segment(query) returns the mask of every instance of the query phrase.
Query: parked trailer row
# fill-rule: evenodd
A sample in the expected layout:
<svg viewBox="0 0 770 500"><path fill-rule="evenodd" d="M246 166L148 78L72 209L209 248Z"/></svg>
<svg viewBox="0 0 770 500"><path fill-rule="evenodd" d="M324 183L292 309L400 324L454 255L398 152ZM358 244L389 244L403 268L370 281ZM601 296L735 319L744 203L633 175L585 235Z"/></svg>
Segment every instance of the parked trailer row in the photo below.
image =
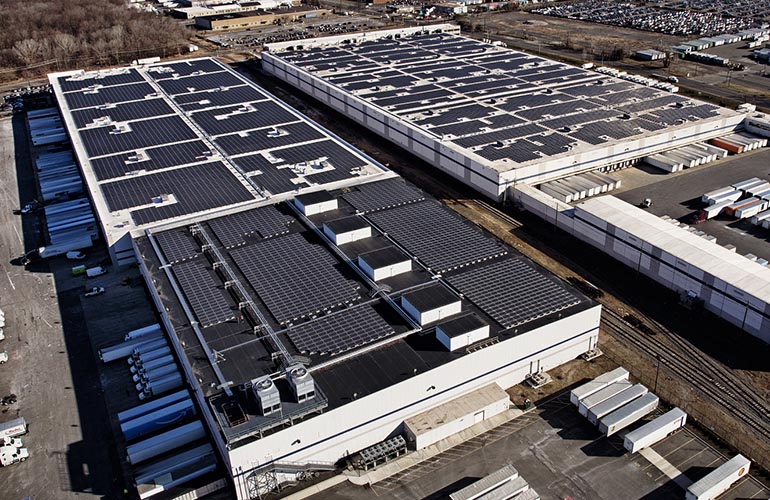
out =
<svg viewBox="0 0 770 500"><path fill-rule="evenodd" d="M680 147L676 149L662 152L645 157L643 161L661 170L671 173L709 163L718 159L724 158L727 154L727 150L705 143L696 143L689 145Z"/></svg>
<svg viewBox="0 0 770 500"><path fill-rule="evenodd" d="M643 384L637 384L625 390L590 408L587 415L589 422L593 425L597 425L599 420L603 417L626 405L644 395L648 393L648 389Z"/></svg>
<svg viewBox="0 0 770 500"><path fill-rule="evenodd" d="M602 418L599 422L599 431L606 436L610 436L637 421L656 409L660 399L652 393L648 393L634 401Z"/></svg>
<svg viewBox="0 0 770 500"><path fill-rule="evenodd" d="M767 146L767 139L765 138L756 137L741 133L734 133L721 137L710 140L710 144L726 150L731 153L738 154Z"/></svg>
<svg viewBox="0 0 770 500"><path fill-rule="evenodd" d="M567 203L611 191L620 187L621 181L615 179L605 174L598 172L588 172L549 182L540 185L540 189L548 195Z"/></svg>
<svg viewBox="0 0 770 500"><path fill-rule="evenodd" d="M170 349L166 347L149 352L147 356L153 356L153 359L147 359L143 356L139 356L138 359L143 361L140 363L136 363L131 366L130 370L133 375L137 375L157 369L174 362L174 358L170 353ZM169 353L158 357L154 357L156 352L161 353L165 351Z"/></svg>
<svg viewBox="0 0 770 500"><path fill-rule="evenodd" d="M687 416L685 412L678 408L674 408L668 412L655 418L655 419L636 429L628 433L624 438L624 448L631 453L635 453L644 448L651 446L665 438L685 425Z"/></svg>
<svg viewBox="0 0 770 500"><path fill-rule="evenodd" d="M687 488L686 496L686 500L710 500L717 497L726 491L737 481L748 474L751 463L747 458L739 454Z"/></svg>
<svg viewBox="0 0 770 500"><path fill-rule="evenodd" d="M191 399L186 399L129 421L121 424L121 430L127 442L131 441L143 436L159 431L178 424L195 416L197 412Z"/></svg>
<svg viewBox="0 0 770 500"><path fill-rule="evenodd" d="M625 369L620 367L601 375L593 380L586 383L574 389L570 393L570 401L573 405L577 406L582 399L604 388L613 383L623 380L628 380L629 372Z"/></svg>
<svg viewBox="0 0 770 500"><path fill-rule="evenodd" d="M105 348L99 350L99 357L105 363L130 356L134 351L138 347L158 339L163 339L163 334L160 330L145 337L129 341L125 341L119 344Z"/></svg>
<svg viewBox="0 0 770 500"><path fill-rule="evenodd" d="M205 437L205 431L201 421L195 421L136 443L127 446L127 455L128 461L132 464L137 464L145 461Z"/></svg>
<svg viewBox="0 0 770 500"><path fill-rule="evenodd" d="M582 416L587 417L589 410L595 406L628 389L632 386L631 382L625 380L621 380L610 385L581 400L578 406L578 411Z"/></svg>

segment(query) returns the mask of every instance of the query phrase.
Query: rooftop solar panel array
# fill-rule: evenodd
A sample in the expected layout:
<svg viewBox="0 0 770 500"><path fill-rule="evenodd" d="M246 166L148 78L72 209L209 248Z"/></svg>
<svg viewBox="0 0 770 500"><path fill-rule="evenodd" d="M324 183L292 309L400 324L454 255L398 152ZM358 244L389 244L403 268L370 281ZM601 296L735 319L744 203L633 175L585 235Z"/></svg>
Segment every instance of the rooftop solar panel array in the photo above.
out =
<svg viewBox="0 0 770 500"><path fill-rule="evenodd" d="M210 58L119 70L54 77L53 82L61 100L83 169L92 169L110 211L127 210L132 214L123 220L139 225L191 214L287 192L294 193L299 189L380 172L379 168L341 144L326 132L221 64Z"/></svg>
<svg viewBox="0 0 770 500"><path fill-rule="evenodd" d="M344 277L336 268L337 262L321 247L310 243L300 234L296 233L263 241L254 245L231 250L230 254L240 270L257 293L275 319L282 324L288 323L357 301L360 297L357 291L358 285Z"/></svg>
<svg viewBox="0 0 770 500"><path fill-rule="evenodd" d="M277 53L284 59L339 86L345 91L380 107L492 162L505 161L524 163L551 156L564 154L583 143L600 144L612 139L624 139L658 129L657 125L669 126L712 117L718 112L715 106L692 103L664 91L637 85L557 62L449 34L417 34L393 39L377 39L369 43L328 45L321 48ZM632 112L635 122L633 127L619 125L617 133L599 139L581 128ZM362 61L375 62L377 66L363 70L351 63ZM522 142L485 147L481 146L518 138L526 139ZM672 102L679 102L683 109L669 109ZM523 127L504 128L527 122Z"/></svg>
<svg viewBox="0 0 770 500"><path fill-rule="evenodd" d="M389 324L369 305L361 305L316 320L288 330L288 337L301 353L331 355L340 353L369 343L394 333L393 327Z"/></svg>
<svg viewBox="0 0 770 500"><path fill-rule="evenodd" d="M471 227L458 216L443 208L437 201L421 201L373 213L368 216L379 228L390 236L433 270L440 273L505 254L507 250L497 241L486 237L479 231Z"/></svg>
<svg viewBox="0 0 770 500"><path fill-rule="evenodd" d="M579 303L580 299L551 278L542 274L521 258L508 258L486 265L478 266L448 277L448 281L471 301L505 328L512 328L565 309Z"/></svg>
<svg viewBox="0 0 770 500"><path fill-rule="evenodd" d="M172 267L174 273L201 326L207 327L237 318L235 311L226 298L225 292L212 275L212 271L205 268L200 262L194 261L185 263L177 264Z"/></svg>

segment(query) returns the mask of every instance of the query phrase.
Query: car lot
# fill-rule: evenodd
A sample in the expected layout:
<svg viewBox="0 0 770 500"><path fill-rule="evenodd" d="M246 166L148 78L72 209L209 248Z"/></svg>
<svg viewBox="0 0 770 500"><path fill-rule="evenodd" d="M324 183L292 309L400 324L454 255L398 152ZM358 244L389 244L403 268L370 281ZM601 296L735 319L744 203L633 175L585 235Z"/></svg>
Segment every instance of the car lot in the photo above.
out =
<svg viewBox="0 0 770 500"><path fill-rule="evenodd" d="M670 174L645 165L614 172L612 176L622 181L621 189L612 193L621 199L635 205L645 198L650 198L654 205L647 210L659 216L666 215L684 222L689 215L703 207L700 198L704 193L750 178L756 177L770 181L770 147L734 156L705 165ZM770 230L753 227L748 220L739 221L726 215L721 215L697 225L697 229L716 236L718 244L734 244L740 254L752 253L760 257L770 260Z"/></svg>
<svg viewBox="0 0 770 500"><path fill-rule="evenodd" d="M562 500L569 497L575 500L624 499L666 500L682 499L683 492L680 486L641 455L630 455L623 450L621 437L603 438L569 402L568 393L564 392L542 404L538 408L374 485L369 489L344 483L312 496L312 500L362 500L371 498L372 493L381 498L405 500L420 499L443 499L453 492L498 469L507 463L511 463L544 500ZM676 481L686 484L698 479L727 459L690 428L686 427L653 447L657 454L685 475ZM770 490L752 477L739 483L719 500L767 497Z"/></svg>
<svg viewBox="0 0 770 500"><path fill-rule="evenodd" d="M36 196L23 117L0 120L0 197L0 306L6 313L6 338L0 346L10 354L10 360L0 368L0 397L14 392L18 397L18 403L3 407L1 422L23 415L29 425L29 433L21 438L31 455L27 462L0 469L0 480L3 484L2 498L122 498L124 485L120 459L110 427L103 396L104 390L95 354L95 342L103 336L121 337L130 329L152 321L152 310L142 287L121 286L124 277L139 275L136 269L116 271L91 279L70 276L73 262L61 257L32 265L26 271L16 260L25 251L42 244L42 226L37 216L12 214L20 205ZM78 262L93 265L107 257L104 249L87 249L87 260ZM82 295L86 287L101 286L107 290L103 296L87 298Z"/></svg>

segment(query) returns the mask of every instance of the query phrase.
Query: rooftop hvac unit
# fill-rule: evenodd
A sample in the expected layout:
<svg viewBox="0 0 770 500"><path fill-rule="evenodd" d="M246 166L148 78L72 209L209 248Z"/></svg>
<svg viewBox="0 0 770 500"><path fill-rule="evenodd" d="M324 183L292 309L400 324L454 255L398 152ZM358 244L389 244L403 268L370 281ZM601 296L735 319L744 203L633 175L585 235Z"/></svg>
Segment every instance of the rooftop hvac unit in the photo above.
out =
<svg viewBox="0 0 770 500"><path fill-rule="evenodd" d="M264 417L281 411L281 403L279 391L272 380L269 376L266 376L252 380L252 388L259 407L260 412Z"/></svg>
<svg viewBox="0 0 770 500"><path fill-rule="evenodd" d="M297 364L289 367L287 371L287 376L296 399L299 404L315 397L314 380L306 368L302 364Z"/></svg>

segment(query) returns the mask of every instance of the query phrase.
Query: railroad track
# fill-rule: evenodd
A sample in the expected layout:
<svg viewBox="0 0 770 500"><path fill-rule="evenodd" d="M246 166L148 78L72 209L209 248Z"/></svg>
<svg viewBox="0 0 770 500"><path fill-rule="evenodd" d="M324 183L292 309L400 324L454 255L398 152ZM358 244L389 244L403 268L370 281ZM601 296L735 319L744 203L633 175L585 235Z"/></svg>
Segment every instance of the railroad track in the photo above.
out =
<svg viewBox="0 0 770 500"><path fill-rule="evenodd" d="M633 345L637 349L654 359L658 358L670 371L684 380L689 381L703 396L711 399L734 414L738 419L743 421L766 439L770 440L770 421L767 417L767 407L760 403L753 392L740 387L741 383L732 375L721 370L715 370L714 363L708 360L694 348L685 346L686 341L677 342L677 348L685 352L675 352L671 347L656 337L638 331L618 313L605 306L603 310L602 320L605 327L612 331L614 336L619 337ZM658 327L659 332L672 340L676 335ZM729 389L719 378L727 379L730 385L736 383L736 389Z"/></svg>

